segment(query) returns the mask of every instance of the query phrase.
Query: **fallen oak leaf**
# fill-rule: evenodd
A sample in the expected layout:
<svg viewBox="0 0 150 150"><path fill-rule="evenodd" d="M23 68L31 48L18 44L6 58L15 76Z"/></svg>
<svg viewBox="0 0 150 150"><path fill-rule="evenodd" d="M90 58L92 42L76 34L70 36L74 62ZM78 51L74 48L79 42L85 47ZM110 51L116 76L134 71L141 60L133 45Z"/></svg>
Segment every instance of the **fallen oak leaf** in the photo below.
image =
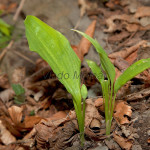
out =
<svg viewBox="0 0 150 150"><path fill-rule="evenodd" d="M130 118L132 114L131 106L128 106L126 102L124 101L118 101L115 103L114 114L115 115L113 115L115 119L118 123L122 125L122 124L126 124L130 123L130 122L128 118Z"/></svg>
<svg viewBox="0 0 150 150"><path fill-rule="evenodd" d="M39 123L42 118L38 116L25 116L24 120L22 120L23 118L23 109L25 108L16 106L10 106L12 107L8 108L8 113L9 111L10 116L15 128L18 128L16 129L23 131L21 130L28 129L26 130L33 128L34 125L38 123Z"/></svg>
<svg viewBox="0 0 150 150"><path fill-rule="evenodd" d="M147 44L147 41L143 40L141 41L135 45L129 48L127 48L121 51L112 53L108 55L111 60L112 58L112 60L117 58L120 57L125 59L127 57L132 53L137 50L140 46Z"/></svg>
<svg viewBox="0 0 150 150"><path fill-rule="evenodd" d="M132 53L127 57L125 59L130 65L137 59L138 55L137 52L138 54L138 49Z"/></svg>
<svg viewBox="0 0 150 150"><path fill-rule="evenodd" d="M132 16L124 14L120 15L114 15L110 16L107 20L106 18L106 24L108 28L103 30L105 31L103 32L113 32L118 29L118 25L114 23L116 22L113 21L117 20L121 20L126 21L129 23L134 23L139 24L139 21L135 18Z"/></svg>
<svg viewBox="0 0 150 150"><path fill-rule="evenodd" d="M0 135L0 139L3 144L7 145L13 142L16 142L16 138L9 132L3 124L1 120L0 121L0 130L1 134Z"/></svg>
<svg viewBox="0 0 150 150"><path fill-rule="evenodd" d="M19 124L21 122L22 118L23 107L13 106L12 106L8 108L9 116L10 114L11 119L15 125Z"/></svg>
<svg viewBox="0 0 150 150"><path fill-rule="evenodd" d="M126 150L130 150L133 144L132 143L132 142L127 139L122 137L118 135L114 132L113 135L115 141L119 144L121 148Z"/></svg>
<svg viewBox="0 0 150 150"><path fill-rule="evenodd" d="M83 38L80 40L79 46L78 44L78 49L74 46L73 48L76 53L82 62L83 60L83 58L85 54L87 54L91 45L91 41L90 43L85 37L81 37ZM96 20L94 20L88 27L85 32L85 33L91 37L93 37L95 30L96 24Z"/></svg>
<svg viewBox="0 0 150 150"><path fill-rule="evenodd" d="M150 16L150 7L144 6L140 7L139 7L136 12L134 16L135 18L139 18L143 17Z"/></svg>

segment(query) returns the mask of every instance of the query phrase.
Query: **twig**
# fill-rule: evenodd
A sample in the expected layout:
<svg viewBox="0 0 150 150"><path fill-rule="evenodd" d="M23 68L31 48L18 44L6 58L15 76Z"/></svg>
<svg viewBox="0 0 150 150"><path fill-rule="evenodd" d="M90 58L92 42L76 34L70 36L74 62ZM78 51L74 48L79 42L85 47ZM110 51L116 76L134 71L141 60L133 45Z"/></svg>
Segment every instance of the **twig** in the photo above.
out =
<svg viewBox="0 0 150 150"><path fill-rule="evenodd" d="M13 18L13 21L16 22L21 11L25 2L25 0L21 0L21 1L18 8L17 9L15 14Z"/></svg>
<svg viewBox="0 0 150 150"><path fill-rule="evenodd" d="M29 58L20 53L20 52L13 50L13 52L17 54L19 56L23 58L31 63L35 65L35 62L33 61Z"/></svg>
<svg viewBox="0 0 150 150"><path fill-rule="evenodd" d="M15 41L11 40L6 48L5 47L0 55L0 60L4 57L6 53L12 46L14 42Z"/></svg>

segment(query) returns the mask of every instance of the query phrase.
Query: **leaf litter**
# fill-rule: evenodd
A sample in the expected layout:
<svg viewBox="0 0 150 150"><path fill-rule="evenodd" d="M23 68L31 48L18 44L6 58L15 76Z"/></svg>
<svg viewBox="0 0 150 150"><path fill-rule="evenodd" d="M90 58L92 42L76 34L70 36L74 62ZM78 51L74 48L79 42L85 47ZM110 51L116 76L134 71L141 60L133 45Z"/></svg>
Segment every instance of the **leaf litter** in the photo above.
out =
<svg viewBox="0 0 150 150"><path fill-rule="evenodd" d="M71 96L66 91L61 83L60 83L51 69L44 60L40 59L36 62L35 73L28 77L27 78L25 68L16 68L12 77L13 78L12 83L21 83L26 92L25 93L25 103L18 105L14 104L14 98L15 94L10 85L7 74L0 74L0 83L1 93L0 91L1 109L5 111L0 113L0 131L3 133L0 138L1 143L0 148L5 146L5 148L12 147L14 142L16 149L22 148L26 145L29 149L30 146L40 149L52 148L57 149L64 149L71 146L76 142L79 141L79 135L76 117L71 100ZM90 4L86 1L79 1L81 8L80 16L82 17L87 13L90 17L96 15L97 25L101 19L102 16L104 20L102 24L102 31L108 33L108 42L112 49L117 49L117 52L114 52L108 56L116 68L116 78L130 65L137 60L150 56L148 51L149 49L149 42L148 38L145 38L150 27L149 19L150 15L148 6L144 6L140 3L132 3L129 1L111 0L106 2L102 9L96 2ZM135 115L136 111L134 106L137 101L145 101L149 99L150 92L149 85L149 70L146 70L124 86L120 91L120 96L118 96L119 101L116 101L114 113L114 121L112 127L112 140L107 141L105 134L104 112L103 101L102 97L86 99L86 101L85 135L92 141L93 139L96 146L100 140L105 140L106 145L111 149L130 149L140 144L134 127L136 123L135 118L132 118L132 114ZM88 52L91 44L84 38L81 38L79 45L72 46L72 47L82 61L84 57ZM82 70L84 77L81 78L82 82L86 84L89 89L99 81L89 74L92 72L87 68L83 66ZM94 20L85 32L92 37L94 36L94 32L96 29L96 20ZM17 144L18 137L22 139L19 147ZM32 140L25 144L25 140L29 139ZM147 137L146 143L149 143L149 137ZM141 86L135 86L138 82ZM16 8L15 3L12 8ZM134 105L129 102L135 102ZM2 8L7 10L3 5ZM13 12L11 9L7 11ZM135 92L132 88L136 88ZM149 108L145 107L144 110ZM147 101L146 104L150 104Z"/></svg>

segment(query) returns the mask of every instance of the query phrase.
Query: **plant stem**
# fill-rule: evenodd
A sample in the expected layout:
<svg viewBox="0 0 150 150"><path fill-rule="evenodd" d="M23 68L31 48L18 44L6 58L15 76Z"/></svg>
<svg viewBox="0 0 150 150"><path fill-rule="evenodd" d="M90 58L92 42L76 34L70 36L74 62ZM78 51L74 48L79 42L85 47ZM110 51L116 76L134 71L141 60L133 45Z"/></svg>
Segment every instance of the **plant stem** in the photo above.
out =
<svg viewBox="0 0 150 150"><path fill-rule="evenodd" d="M73 100L74 105L77 118L78 122L79 129L80 133L80 140L82 148L84 145L84 120L85 116L84 118L82 109L81 100L79 101L80 100L76 101L78 100Z"/></svg>

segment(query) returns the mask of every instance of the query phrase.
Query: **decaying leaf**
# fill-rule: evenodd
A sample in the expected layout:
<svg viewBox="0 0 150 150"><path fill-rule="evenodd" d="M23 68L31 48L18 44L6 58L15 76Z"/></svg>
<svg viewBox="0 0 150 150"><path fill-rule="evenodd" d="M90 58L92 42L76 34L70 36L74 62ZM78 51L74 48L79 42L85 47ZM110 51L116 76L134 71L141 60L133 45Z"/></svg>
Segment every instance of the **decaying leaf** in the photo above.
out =
<svg viewBox="0 0 150 150"><path fill-rule="evenodd" d="M135 18L132 16L124 14L120 15L114 15L110 16L107 20L106 18L106 25L109 27L103 31L106 32L113 32L118 29L117 23L116 25L114 22L116 20L120 20L127 21L129 23L134 23L139 24L139 21Z"/></svg>
<svg viewBox="0 0 150 150"><path fill-rule="evenodd" d="M121 51L117 52L116 52L109 54L109 58L112 59L116 59L118 57L126 58L127 57L132 53L135 52L139 47L140 49L140 46L148 44L147 43L147 41L143 40L141 41L135 45L129 48L127 48Z"/></svg>
<svg viewBox="0 0 150 150"><path fill-rule="evenodd" d="M85 128L90 126L91 123L93 119L97 119L100 123L101 125L101 122L102 118L98 112L98 111L94 105L94 104L91 99L87 99L86 102L85 118Z"/></svg>
<svg viewBox="0 0 150 150"><path fill-rule="evenodd" d="M150 16L150 7L144 6L142 6L138 8L135 14L135 18L143 17Z"/></svg>
<svg viewBox="0 0 150 150"><path fill-rule="evenodd" d="M130 33L126 31L122 31L121 33L113 35L108 37L108 42L111 43L116 43L121 41L128 37L129 37Z"/></svg>
<svg viewBox="0 0 150 150"><path fill-rule="evenodd" d="M12 76L12 83L16 83L14 84L21 83L25 78L25 73L26 75L25 67L18 67L20 68L16 68L13 73Z"/></svg>
<svg viewBox="0 0 150 150"><path fill-rule="evenodd" d="M97 8L98 7L97 2L93 2L88 0L78 0L78 4L80 7L80 17L84 16L84 14L85 14L87 10L93 10Z"/></svg>
<svg viewBox="0 0 150 150"><path fill-rule="evenodd" d="M0 88L6 89L10 87L8 77L6 74L1 74L1 71L0 73Z"/></svg>
<svg viewBox="0 0 150 150"><path fill-rule="evenodd" d="M126 150L130 150L132 146L132 142L127 139L120 136L115 133L113 133L114 140L119 144L121 148Z"/></svg>
<svg viewBox="0 0 150 150"><path fill-rule="evenodd" d="M150 87L145 89L144 89L140 91L124 96L126 97L124 98L128 100L126 101L133 101L144 98L150 95Z"/></svg>
<svg viewBox="0 0 150 150"><path fill-rule="evenodd" d="M42 149L46 148L48 145L48 148L52 147L56 147L54 148L57 149L61 148L65 146L70 142L73 141L69 138L71 138L73 134L72 132L75 131L76 128L74 127L77 126L77 121L75 121L76 123L76 126L71 120L69 123L68 121L76 118L76 116L77 115L72 115L72 112L69 113L67 117L67 112L61 111L59 111L51 117L46 119L41 120L41 122L35 126L36 132L36 134L37 148ZM69 124L65 124L68 122ZM61 125L61 126L58 125L62 124ZM73 114L75 114L74 112ZM73 118L74 116L75 118Z"/></svg>
<svg viewBox="0 0 150 150"><path fill-rule="evenodd" d="M147 143L150 144L150 138L148 138Z"/></svg>
<svg viewBox="0 0 150 150"><path fill-rule="evenodd" d="M131 106L128 106L126 102L124 101L117 101L115 104L114 113L114 117L116 121L120 124L126 124L130 123L129 119L127 118L130 118L132 114Z"/></svg>
<svg viewBox="0 0 150 150"><path fill-rule="evenodd" d="M0 93L0 97L3 102L7 102L14 97L15 94L13 90L11 89L7 89L1 92Z"/></svg>
<svg viewBox="0 0 150 150"><path fill-rule="evenodd" d="M98 107L103 105L103 98L99 98L97 99L96 99L94 103L95 107Z"/></svg>
<svg viewBox="0 0 150 150"><path fill-rule="evenodd" d="M122 72L126 70L130 65L128 62L121 57L117 57L115 60L114 65Z"/></svg>
<svg viewBox="0 0 150 150"><path fill-rule="evenodd" d="M137 54L138 50L137 50L132 53L127 57L126 58L125 60L131 65L137 58L138 55Z"/></svg>
<svg viewBox="0 0 150 150"><path fill-rule="evenodd" d="M13 142L16 142L16 138L9 132L3 124L1 120L0 121L0 131L1 135L0 133L0 138L3 144L7 145Z"/></svg>
<svg viewBox="0 0 150 150"><path fill-rule="evenodd" d="M25 116L24 120L23 117L23 109L24 109L23 107L13 106L9 108L8 111L10 115L10 116L15 128L22 131L22 130L26 129L30 129L33 128L34 125L38 123L39 123L42 118L38 116Z"/></svg>
<svg viewBox="0 0 150 150"><path fill-rule="evenodd" d="M87 54L91 45L91 41L90 43L89 40L88 40L84 37L83 36L79 44L78 48L78 52L79 54L77 55L81 57L79 57L82 62L83 60L83 58L85 54ZM85 33L91 37L93 37L95 31L96 21L95 19L88 27L85 32Z"/></svg>
<svg viewBox="0 0 150 150"><path fill-rule="evenodd" d="M40 69L43 68L48 67L48 63L44 60L40 58L38 60L37 58L36 65L36 71L42 70Z"/></svg>
<svg viewBox="0 0 150 150"><path fill-rule="evenodd" d="M22 119L22 115L23 107L13 106L9 108L8 107L8 111L11 118L14 124L16 124L16 125L20 123Z"/></svg>

